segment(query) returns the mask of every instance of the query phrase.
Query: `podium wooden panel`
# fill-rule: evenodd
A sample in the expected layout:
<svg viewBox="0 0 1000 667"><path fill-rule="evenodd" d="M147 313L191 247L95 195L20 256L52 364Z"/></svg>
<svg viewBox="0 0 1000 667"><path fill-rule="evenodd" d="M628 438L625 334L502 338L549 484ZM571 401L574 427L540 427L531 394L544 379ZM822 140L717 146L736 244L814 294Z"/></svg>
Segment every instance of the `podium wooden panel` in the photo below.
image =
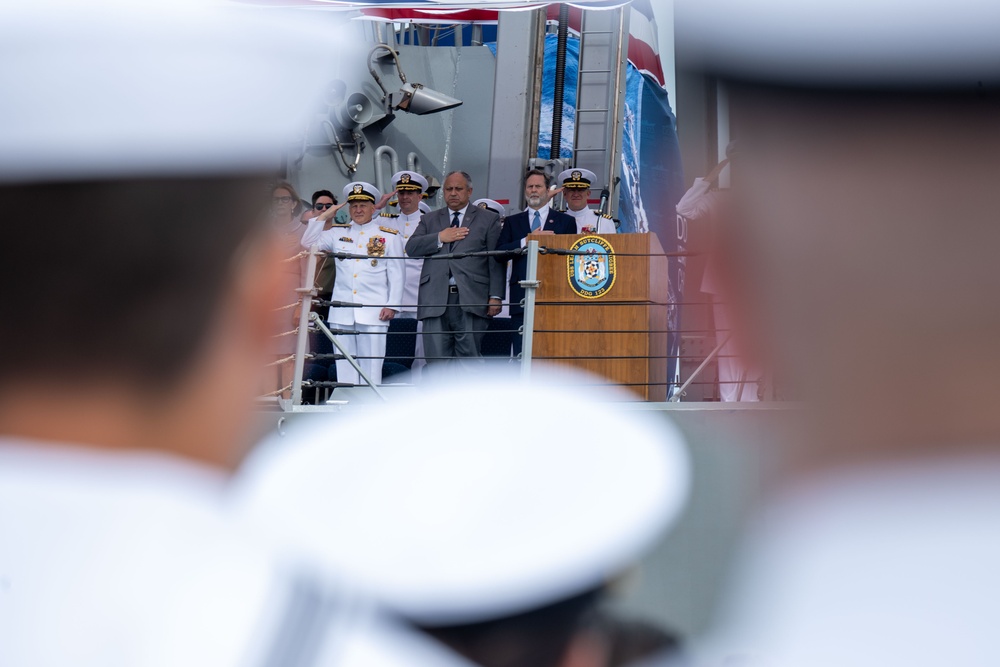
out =
<svg viewBox="0 0 1000 667"><path fill-rule="evenodd" d="M597 298L585 298L574 292L569 281L567 260L576 257L546 254L539 257L538 270L540 285L537 293L532 358L571 366L605 377L613 384L622 385L642 400L665 401L667 374L667 313L668 287L667 259L655 234L622 234L599 237L610 244L615 254L615 281L608 292ZM570 249L583 235L532 235L528 237L549 248Z"/></svg>

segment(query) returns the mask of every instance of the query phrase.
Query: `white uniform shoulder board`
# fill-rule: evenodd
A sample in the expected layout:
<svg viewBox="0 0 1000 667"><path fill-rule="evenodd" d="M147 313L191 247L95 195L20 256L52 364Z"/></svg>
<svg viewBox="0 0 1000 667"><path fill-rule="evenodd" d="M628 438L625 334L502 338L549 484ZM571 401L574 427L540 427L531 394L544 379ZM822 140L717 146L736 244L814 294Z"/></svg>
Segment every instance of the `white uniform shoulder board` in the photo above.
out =
<svg viewBox="0 0 1000 667"><path fill-rule="evenodd" d="M330 226L332 227L343 228L347 228L351 227L351 223L334 223Z"/></svg>
<svg viewBox="0 0 1000 667"><path fill-rule="evenodd" d="M394 234L399 234L398 230L382 226L380 226L379 229L384 232Z"/></svg>
<svg viewBox="0 0 1000 667"><path fill-rule="evenodd" d="M399 214L387 212L381 212L379 217L390 218L398 218Z"/></svg>

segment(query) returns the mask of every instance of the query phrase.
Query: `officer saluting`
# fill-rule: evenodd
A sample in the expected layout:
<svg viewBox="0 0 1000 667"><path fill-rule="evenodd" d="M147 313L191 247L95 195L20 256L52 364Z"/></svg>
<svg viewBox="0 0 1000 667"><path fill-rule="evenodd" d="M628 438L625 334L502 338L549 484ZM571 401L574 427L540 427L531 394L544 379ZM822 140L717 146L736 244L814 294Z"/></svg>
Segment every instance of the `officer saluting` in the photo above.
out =
<svg viewBox="0 0 1000 667"><path fill-rule="evenodd" d="M403 246L397 229L372 223L376 204L383 196L371 183L358 181L347 184L343 191L345 201L311 220L302 238L302 245L307 248L315 244L320 250L366 256L364 258L336 259L336 279L332 297L334 301L364 304L361 308L331 306L328 321L340 329L360 332L356 335L339 336L339 340L348 353L359 358L358 363L374 384L380 384L389 322L396 314L402 299L404 270L402 260L385 258L403 256ZM336 360L338 382L359 384L362 378L347 360ZM329 230L323 231L324 223L344 205L348 205L351 221L347 224L334 224Z"/></svg>
<svg viewBox="0 0 1000 667"><path fill-rule="evenodd" d="M591 186L596 176L591 170L575 168L562 171L558 176L558 180L562 183L564 197L568 207L566 213L575 219L577 227L577 233L616 234L616 228L613 220L608 216L588 208L587 204L591 190Z"/></svg>
<svg viewBox="0 0 1000 667"><path fill-rule="evenodd" d="M404 246L406 242L415 231L424 212L419 208L429 182L419 173L404 170L392 175L400 214L381 213L380 223L397 230ZM423 259L407 259L404 263L404 282L402 302L403 306L397 316L411 319L416 319L419 284L423 263ZM416 371L425 365L422 335L422 323L418 319L414 362L411 370Z"/></svg>

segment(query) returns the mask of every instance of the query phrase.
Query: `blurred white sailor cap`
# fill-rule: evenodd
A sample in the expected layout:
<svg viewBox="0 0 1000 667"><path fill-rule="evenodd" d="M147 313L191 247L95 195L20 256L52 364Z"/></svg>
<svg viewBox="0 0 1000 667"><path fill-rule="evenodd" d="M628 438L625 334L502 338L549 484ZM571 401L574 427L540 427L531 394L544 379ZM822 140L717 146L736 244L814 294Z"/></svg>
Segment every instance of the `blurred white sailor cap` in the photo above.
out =
<svg viewBox="0 0 1000 667"><path fill-rule="evenodd" d="M313 111L302 95L312 89L319 93L330 76L337 43L318 29L314 14L262 12L194 0L139 2L128 0L35 0L0 4L0 182L20 182L246 172L276 170L289 141L302 140L305 118Z"/></svg>
<svg viewBox="0 0 1000 667"><path fill-rule="evenodd" d="M489 376L476 384L457 383L350 414L318 417L253 456L238 478L238 503L250 519L264 525L278 543L290 544L333 576L345 576L397 612L418 623L432 625L460 624L498 618L544 606L604 585L636 563L680 513L689 489L688 461L680 433L667 421L612 405L603 391L531 386Z"/></svg>
<svg viewBox="0 0 1000 667"><path fill-rule="evenodd" d="M418 204L418 210L423 213L427 213L431 212L431 208L425 201L421 200Z"/></svg>
<svg viewBox="0 0 1000 667"><path fill-rule="evenodd" d="M798 85L865 87L879 85L902 86L964 87L1000 83L1000 41L996 37L1000 19L1000 3L977 0L924 1L916 4L902 0L812 0L805 2L785 0L679 0L675 5L674 21L678 62L684 61L687 68L709 70L730 78Z"/></svg>
<svg viewBox="0 0 1000 667"><path fill-rule="evenodd" d="M485 208L494 212L503 218L507 215L505 207L497 201L487 198L481 198L474 201L473 205L478 207Z"/></svg>

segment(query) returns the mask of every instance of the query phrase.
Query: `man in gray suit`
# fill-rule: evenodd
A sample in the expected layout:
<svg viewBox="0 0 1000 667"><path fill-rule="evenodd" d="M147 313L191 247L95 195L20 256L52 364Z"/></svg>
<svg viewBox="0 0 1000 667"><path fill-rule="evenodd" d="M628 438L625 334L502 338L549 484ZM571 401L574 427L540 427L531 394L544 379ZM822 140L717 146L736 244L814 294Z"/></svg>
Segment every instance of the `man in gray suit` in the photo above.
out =
<svg viewBox="0 0 1000 667"><path fill-rule="evenodd" d="M504 267L489 256L442 260L432 260L423 262L418 295L418 319L423 321L424 348L430 363L451 358L466 360L480 358L480 343L488 325L488 318L499 314L504 288ZM496 250L501 228L498 215L488 210L469 205L473 182L467 173L455 171L448 174L443 187L447 208L436 210L424 215L406 245L406 252L408 256L430 258L434 255Z"/></svg>

